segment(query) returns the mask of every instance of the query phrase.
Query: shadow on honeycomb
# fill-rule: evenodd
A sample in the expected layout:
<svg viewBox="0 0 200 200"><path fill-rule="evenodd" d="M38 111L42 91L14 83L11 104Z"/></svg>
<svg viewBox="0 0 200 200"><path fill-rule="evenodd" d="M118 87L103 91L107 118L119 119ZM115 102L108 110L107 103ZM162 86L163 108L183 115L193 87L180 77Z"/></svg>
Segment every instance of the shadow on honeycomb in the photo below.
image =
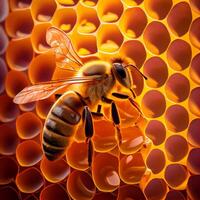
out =
<svg viewBox="0 0 200 200"><path fill-rule="evenodd" d="M0 199L5 200L94 200L164 200L200 200L200 195L200 52L200 0L114 0L110 1L96 0L1 0L0 5ZM134 122L137 117L137 111L126 101L118 101L120 116L125 125L122 128L122 143L118 147L112 122L104 119L94 121L95 134L92 139L95 149L91 172L88 168L87 161L87 147L81 127L78 128L73 141L63 158L54 162L48 161L43 155L41 144L41 135L44 121L55 100L53 96L47 99L33 103L18 105L14 104L12 100L15 95L25 87L39 82L72 76L70 72L63 71L56 67L55 59L45 39L46 30L53 25L67 33L80 57L86 62L97 58L108 59L118 56L126 58L135 65L147 76L148 80L144 81L136 71L131 72L136 86L137 102L145 116L139 118L139 125L135 127Z"/></svg>

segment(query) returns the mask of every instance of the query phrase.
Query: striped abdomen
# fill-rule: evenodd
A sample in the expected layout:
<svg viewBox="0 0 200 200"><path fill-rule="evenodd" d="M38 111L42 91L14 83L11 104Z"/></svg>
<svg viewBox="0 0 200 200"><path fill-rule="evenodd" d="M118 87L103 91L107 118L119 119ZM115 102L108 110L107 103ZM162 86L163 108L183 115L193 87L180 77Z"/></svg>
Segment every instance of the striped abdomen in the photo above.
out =
<svg viewBox="0 0 200 200"><path fill-rule="evenodd" d="M46 120L43 132L43 149L46 156L49 160L54 160L61 156L65 153L66 148L68 147L71 142L76 126L79 122L81 118L82 108L83 110L83 105L78 94L72 91L70 91L61 96L58 100L53 106L48 115Z"/></svg>

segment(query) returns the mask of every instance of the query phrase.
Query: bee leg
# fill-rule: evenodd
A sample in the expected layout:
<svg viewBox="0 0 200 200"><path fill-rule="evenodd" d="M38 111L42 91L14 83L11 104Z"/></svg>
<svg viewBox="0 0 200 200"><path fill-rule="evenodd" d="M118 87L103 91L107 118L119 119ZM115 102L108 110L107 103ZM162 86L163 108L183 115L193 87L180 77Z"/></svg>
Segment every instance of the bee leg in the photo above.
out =
<svg viewBox="0 0 200 200"><path fill-rule="evenodd" d="M84 106L83 115L84 125L86 140L87 145L88 143L88 162L89 166L91 166L92 160L93 151L93 147L92 143L91 138L93 135L93 125L92 114L89 109L88 106Z"/></svg>
<svg viewBox="0 0 200 200"><path fill-rule="evenodd" d="M58 99L63 95L61 94L55 94L55 98Z"/></svg>
<svg viewBox="0 0 200 200"><path fill-rule="evenodd" d="M102 117L103 115L101 112L102 105L98 105L97 110L96 112L91 112L93 116L97 116Z"/></svg>

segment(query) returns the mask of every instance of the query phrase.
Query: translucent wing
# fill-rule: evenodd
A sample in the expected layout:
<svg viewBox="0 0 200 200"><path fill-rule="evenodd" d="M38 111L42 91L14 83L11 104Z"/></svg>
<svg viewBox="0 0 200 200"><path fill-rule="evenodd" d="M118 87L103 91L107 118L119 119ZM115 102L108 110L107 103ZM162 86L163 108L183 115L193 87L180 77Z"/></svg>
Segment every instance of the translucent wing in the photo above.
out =
<svg viewBox="0 0 200 200"><path fill-rule="evenodd" d="M71 85L69 84L88 83L94 83L97 81L101 81L103 76L97 75L93 76L83 77L75 77L63 80L58 80L46 82L30 86L25 88L20 92L16 95L13 101L17 104L22 104L31 102L44 99L49 97L50 96L58 90L65 87Z"/></svg>
<svg viewBox="0 0 200 200"><path fill-rule="evenodd" d="M83 64L82 63L79 57L75 51L72 44L70 39L69 38L66 34L66 33L59 29L55 27L50 27L47 31L46 36L46 40L49 45L54 49L56 57L56 61L59 67L72 71L78 71Z"/></svg>

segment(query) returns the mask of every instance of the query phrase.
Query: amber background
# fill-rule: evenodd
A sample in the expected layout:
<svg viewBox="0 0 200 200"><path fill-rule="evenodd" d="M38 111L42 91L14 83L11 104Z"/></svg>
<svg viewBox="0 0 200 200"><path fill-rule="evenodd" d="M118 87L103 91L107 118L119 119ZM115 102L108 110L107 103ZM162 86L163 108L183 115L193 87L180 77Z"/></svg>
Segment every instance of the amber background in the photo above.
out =
<svg viewBox="0 0 200 200"><path fill-rule="evenodd" d="M110 1L102 0L97 1L87 0L76 1L70 0L0 0L0 150L0 200L38 200L68 200L70 195L72 199L84 200L91 199L99 200L116 199L121 200L128 199L141 200L146 198L150 200L159 200L163 199L172 200L200 200L200 60L200 0L114 0ZM15 105L12 101L13 97L26 86L39 82L73 75L56 68L55 59L45 40L45 31L52 25L59 27L66 32L71 39L78 53L84 61L98 58L107 59L119 56L124 57L137 66L148 78L145 83L137 72L132 71L137 95L137 101L145 116L139 118L139 127L134 126L138 113L127 101L117 102L123 123L122 133L123 139L122 145L118 147L111 121L105 119L101 120L95 120L95 134L93 141L95 151L92 168L92 177L88 171L87 160L87 149L84 136L80 128L75 135L73 143L66 153L66 157L53 163L46 160L43 156L41 146L41 134L44 121L49 110L55 101L54 97L41 101L24 105ZM109 113L105 111L109 118Z"/></svg>

